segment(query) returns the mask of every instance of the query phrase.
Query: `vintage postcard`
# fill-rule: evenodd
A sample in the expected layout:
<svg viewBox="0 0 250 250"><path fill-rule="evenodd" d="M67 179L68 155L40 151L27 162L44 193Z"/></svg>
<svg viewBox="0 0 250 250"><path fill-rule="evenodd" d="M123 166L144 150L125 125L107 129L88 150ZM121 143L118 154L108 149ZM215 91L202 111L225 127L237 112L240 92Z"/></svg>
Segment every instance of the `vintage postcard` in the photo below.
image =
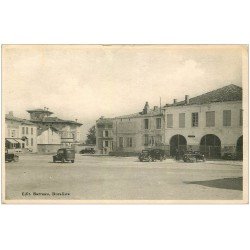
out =
<svg viewBox="0 0 250 250"><path fill-rule="evenodd" d="M2 45L2 203L9 203L154 203L221 203L244 204L248 203L248 45Z"/></svg>

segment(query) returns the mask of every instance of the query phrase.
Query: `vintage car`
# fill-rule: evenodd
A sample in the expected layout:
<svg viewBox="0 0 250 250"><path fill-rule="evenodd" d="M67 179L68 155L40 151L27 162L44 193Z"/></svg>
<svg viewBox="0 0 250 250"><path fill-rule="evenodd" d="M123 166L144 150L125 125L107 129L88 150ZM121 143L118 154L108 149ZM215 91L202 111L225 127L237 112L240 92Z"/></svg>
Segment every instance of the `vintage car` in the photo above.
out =
<svg viewBox="0 0 250 250"><path fill-rule="evenodd" d="M95 154L95 152L94 148L86 148L84 149L83 149L79 152L82 154Z"/></svg>
<svg viewBox="0 0 250 250"><path fill-rule="evenodd" d="M53 162L69 162L69 161L73 163L74 163L75 157L75 153L74 149L68 148L62 148L58 150L56 155L53 156Z"/></svg>
<svg viewBox="0 0 250 250"><path fill-rule="evenodd" d="M16 162L19 160L19 156L14 153L10 152L6 149L5 152L5 162L13 162L11 161Z"/></svg>
<svg viewBox="0 0 250 250"><path fill-rule="evenodd" d="M142 150L142 151L139 155L139 159L142 163L144 161L149 162L159 160L161 161L166 159L166 154L164 150L160 149L145 149L147 150Z"/></svg>
<svg viewBox="0 0 250 250"><path fill-rule="evenodd" d="M188 151L184 153L183 156L183 161L186 162L196 162L200 160L201 161L205 161L205 156L198 151Z"/></svg>

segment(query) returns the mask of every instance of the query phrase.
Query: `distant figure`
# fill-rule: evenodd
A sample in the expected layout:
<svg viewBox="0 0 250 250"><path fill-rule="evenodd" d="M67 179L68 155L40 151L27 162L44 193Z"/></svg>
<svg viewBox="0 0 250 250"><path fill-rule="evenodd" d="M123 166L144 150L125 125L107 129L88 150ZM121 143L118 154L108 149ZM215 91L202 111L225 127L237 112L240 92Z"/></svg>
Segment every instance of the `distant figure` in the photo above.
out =
<svg viewBox="0 0 250 250"><path fill-rule="evenodd" d="M108 148L104 147L104 154L107 154L107 149Z"/></svg>

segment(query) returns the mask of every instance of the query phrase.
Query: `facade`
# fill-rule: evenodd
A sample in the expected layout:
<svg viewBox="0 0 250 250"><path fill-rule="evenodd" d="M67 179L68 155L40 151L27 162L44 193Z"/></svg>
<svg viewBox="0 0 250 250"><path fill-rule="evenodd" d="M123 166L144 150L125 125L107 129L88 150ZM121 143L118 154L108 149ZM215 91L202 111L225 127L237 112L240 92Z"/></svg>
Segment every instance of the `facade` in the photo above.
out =
<svg viewBox="0 0 250 250"><path fill-rule="evenodd" d="M162 146L164 139L164 124L163 113L161 109L155 106L152 110L149 108L149 104L146 101L143 111L135 114L116 117L114 118L105 118L101 117L96 124L97 144L97 148L100 153L106 154L112 152L130 154L141 152L140 151L145 148L149 148L157 146Z"/></svg>
<svg viewBox="0 0 250 250"><path fill-rule="evenodd" d="M235 153L242 156L243 144L243 131L242 127L243 123L242 96L242 88L235 85L230 85L223 88L189 99L189 97L185 95L185 101L179 102L175 100L170 106L169 104L164 107L165 127L165 144L170 146L170 155L174 155L176 152L176 148L180 152L187 150L198 150L205 154L208 157L220 157L227 153Z"/></svg>
<svg viewBox="0 0 250 250"><path fill-rule="evenodd" d="M8 112L10 113L5 115L5 140L6 148L12 150L27 151L37 152L37 126L33 123L27 120L16 117L13 114L13 112Z"/></svg>
<svg viewBox="0 0 250 250"><path fill-rule="evenodd" d="M37 140L38 149L38 153L53 153L57 151L61 146L61 137L59 133L56 129L52 127L48 127L44 126L43 128L39 126Z"/></svg>
<svg viewBox="0 0 250 250"><path fill-rule="evenodd" d="M79 143L82 137L82 135L80 131L80 127L83 125L76 120L74 121L68 120L64 120L57 117L52 117L53 112L49 111L48 108L44 107L44 109L40 109L28 110L27 111L30 115L30 121L38 126L38 130L51 127L53 131L57 131L60 136L61 142L61 146L64 147L70 147L75 144Z"/></svg>
<svg viewBox="0 0 250 250"><path fill-rule="evenodd" d="M187 150L200 151L204 153L207 157L220 157L227 153L235 153L242 158L243 146L243 132L242 125L243 121L242 98L242 88L232 84L227 86L193 98L186 95L184 101L178 102L175 98L173 104L167 104L162 108L155 107L151 110L147 102L142 112L130 115L111 118L105 118L101 117L96 123L97 148L100 153L111 153L115 152L128 153L137 153L144 149L155 147L165 149L168 154L173 156L178 152L182 153Z"/></svg>

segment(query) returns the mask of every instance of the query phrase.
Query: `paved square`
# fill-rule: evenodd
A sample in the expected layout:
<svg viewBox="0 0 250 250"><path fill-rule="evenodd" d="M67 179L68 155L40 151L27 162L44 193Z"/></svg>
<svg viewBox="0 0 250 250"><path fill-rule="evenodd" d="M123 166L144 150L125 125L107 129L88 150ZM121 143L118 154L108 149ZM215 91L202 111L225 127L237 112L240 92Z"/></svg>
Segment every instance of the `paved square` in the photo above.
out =
<svg viewBox="0 0 250 250"><path fill-rule="evenodd" d="M161 162L139 162L136 157L87 156L77 154L75 163L52 163L52 155L44 155L28 154L26 155L21 155L19 162L13 163L6 163L6 199L11 200L28 199L32 200L36 199L95 200L241 200L243 195L242 188L242 162L218 161L212 161L193 163L176 162L171 159Z"/></svg>

